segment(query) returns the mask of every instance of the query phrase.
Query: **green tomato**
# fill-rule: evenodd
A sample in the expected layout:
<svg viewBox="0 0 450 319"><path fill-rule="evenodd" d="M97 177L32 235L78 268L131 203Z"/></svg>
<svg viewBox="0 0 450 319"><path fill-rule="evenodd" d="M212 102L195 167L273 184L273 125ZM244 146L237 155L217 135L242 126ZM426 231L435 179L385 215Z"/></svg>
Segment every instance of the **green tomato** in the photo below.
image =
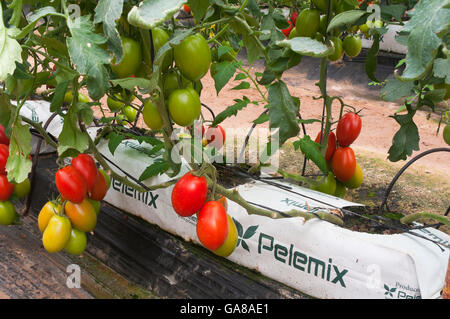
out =
<svg viewBox="0 0 450 319"><path fill-rule="evenodd" d="M449 145L450 145L450 124L447 124L444 128L443 133L443 137L445 142Z"/></svg>
<svg viewBox="0 0 450 319"><path fill-rule="evenodd" d="M109 96L108 95L107 102L108 107L112 113L116 113L120 111L123 108L125 104L119 101L114 100L114 99ZM114 97L120 100L123 100L122 96L119 94L114 94Z"/></svg>
<svg viewBox="0 0 450 319"><path fill-rule="evenodd" d="M168 107L170 115L173 121L177 124L181 126L186 126L191 125L193 121L199 117L201 110L201 106L200 99L197 92L192 88L187 88L185 89L179 89L174 91L170 96L168 102Z"/></svg>
<svg viewBox="0 0 450 319"><path fill-rule="evenodd" d="M355 57L359 55L361 51L362 46L362 42L360 37L355 35L347 35L344 40L343 43L343 49L346 55L350 57Z"/></svg>
<svg viewBox="0 0 450 319"><path fill-rule="evenodd" d="M156 27L152 29L152 35L154 48L154 52L155 56L159 50L164 44L168 42L169 38L169 36L167 32L163 29L159 27ZM172 63L173 61L173 51L170 51L165 57L162 64L162 68L163 70L167 70Z"/></svg>
<svg viewBox="0 0 450 319"><path fill-rule="evenodd" d="M96 214L98 215L100 213L101 203L102 202L98 201L88 198L89 203L91 204L94 209Z"/></svg>
<svg viewBox="0 0 450 319"><path fill-rule="evenodd" d="M132 123L136 120L137 114L137 110L131 106L129 104L122 109L123 114L127 117L128 121Z"/></svg>
<svg viewBox="0 0 450 319"><path fill-rule="evenodd" d="M343 53L343 44L341 39L337 37L330 37L330 40L333 42L334 46L334 53L328 56L328 59L333 62L337 61L342 57Z"/></svg>
<svg viewBox="0 0 450 319"><path fill-rule="evenodd" d="M312 1L316 8L325 13L328 11L328 1L326 0L312 0ZM331 8L329 9L333 10L333 5L335 1L331 1Z"/></svg>
<svg viewBox="0 0 450 319"><path fill-rule="evenodd" d="M111 68L115 75L119 78L123 78L130 77L136 73L141 65L142 59L141 47L140 43L130 38L122 36L121 38L123 50L123 56L121 61L116 65L116 60L115 56L111 62Z"/></svg>
<svg viewBox="0 0 450 319"><path fill-rule="evenodd" d="M341 182L337 180L336 183L336 190L334 194L334 196L342 198L344 198L344 197L346 193L346 186Z"/></svg>
<svg viewBox="0 0 450 319"><path fill-rule="evenodd" d="M174 57L176 65L182 74L188 79L192 81L196 81L200 79L208 72L211 62L211 54L209 46L204 37L200 34L195 34L187 37L178 45L174 49Z"/></svg>
<svg viewBox="0 0 450 319"><path fill-rule="evenodd" d="M185 88L193 85L191 81L185 78L184 76L180 75L181 77L181 86L180 88L180 84L178 80L178 76L176 71L171 71L163 77L163 86L164 94L166 98L169 97L172 92L177 89L181 88Z"/></svg>
<svg viewBox="0 0 450 319"><path fill-rule="evenodd" d="M333 174L330 171L326 179L323 183L318 186L312 186L311 189L325 193L330 195L334 195L336 190L336 180ZM316 180L320 180L322 178L320 177Z"/></svg>
<svg viewBox="0 0 450 319"><path fill-rule="evenodd" d="M29 179L27 177L23 182L16 184L14 184L14 190L13 194L20 198L22 198L26 197L29 193L31 189L31 184Z"/></svg>
<svg viewBox="0 0 450 319"><path fill-rule="evenodd" d="M11 225L14 221L16 219L16 215L17 215L13 204L9 201L3 201L5 202L0 202L0 225L5 225L3 226Z"/></svg>
<svg viewBox="0 0 450 319"><path fill-rule="evenodd" d="M294 39L292 38L298 37L297 31L296 27L294 27L289 34L289 39Z"/></svg>
<svg viewBox="0 0 450 319"><path fill-rule="evenodd" d="M163 119L162 118L158 110L157 105L147 100L144 104L143 113L143 117L144 121L149 128L153 131L159 131L164 125Z"/></svg>
<svg viewBox="0 0 450 319"><path fill-rule="evenodd" d="M318 10L314 9L304 9L299 14L297 19L295 28L298 36L301 37L314 37L317 32L318 32L320 23L320 14Z"/></svg>
<svg viewBox="0 0 450 319"><path fill-rule="evenodd" d="M72 228L70 235L70 237L64 249L69 253L73 255L79 255L84 252L85 249L87 245L87 238L86 233L74 228Z"/></svg>
<svg viewBox="0 0 450 319"><path fill-rule="evenodd" d="M126 118L125 114L121 113L116 115L116 120L118 124L124 126L128 124L127 120L127 116Z"/></svg>
<svg viewBox="0 0 450 319"><path fill-rule="evenodd" d="M363 33L366 38L369 38L369 32L370 28L367 24L363 24L359 26L359 30Z"/></svg>
<svg viewBox="0 0 450 319"><path fill-rule="evenodd" d="M64 98L64 102L69 104L72 103L73 99L73 94L71 90L70 90L66 92ZM89 103L90 101L88 97L82 93L79 92L78 95L78 101L82 103Z"/></svg>

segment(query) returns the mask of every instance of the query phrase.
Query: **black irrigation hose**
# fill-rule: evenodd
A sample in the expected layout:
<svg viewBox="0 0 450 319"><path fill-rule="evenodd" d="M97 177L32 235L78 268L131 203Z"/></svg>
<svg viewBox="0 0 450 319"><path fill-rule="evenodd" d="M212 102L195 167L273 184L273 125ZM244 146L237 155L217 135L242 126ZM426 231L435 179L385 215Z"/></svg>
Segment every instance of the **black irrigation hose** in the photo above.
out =
<svg viewBox="0 0 450 319"><path fill-rule="evenodd" d="M215 120L215 115L213 111L210 107L203 103L200 104L204 107L211 113L213 121Z"/></svg>

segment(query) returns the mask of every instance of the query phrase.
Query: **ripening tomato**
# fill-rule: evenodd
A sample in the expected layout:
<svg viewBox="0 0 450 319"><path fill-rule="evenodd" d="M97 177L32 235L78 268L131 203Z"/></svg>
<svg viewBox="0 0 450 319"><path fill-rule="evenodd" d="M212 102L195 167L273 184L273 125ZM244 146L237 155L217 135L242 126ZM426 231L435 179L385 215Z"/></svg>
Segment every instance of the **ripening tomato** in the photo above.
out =
<svg viewBox="0 0 450 319"><path fill-rule="evenodd" d="M55 215L50 218L47 226L44 231L42 239L44 247L49 253L55 253L61 251L66 245L70 238L71 231L72 227L69 218L63 216Z"/></svg>
<svg viewBox="0 0 450 319"><path fill-rule="evenodd" d="M64 249L69 253L73 255L79 255L84 252L85 249L87 245L87 238L86 233L79 230L75 228L72 228L71 232L70 237Z"/></svg>
<svg viewBox="0 0 450 319"><path fill-rule="evenodd" d="M50 219L55 215L61 214L60 213L62 209L62 206L51 201L48 201L42 208L38 216L38 226L40 231L43 233L48 224Z"/></svg>
<svg viewBox="0 0 450 319"><path fill-rule="evenodd" d="M228 207L228 205L227 200L225 196L222 196L218 199L216 200L223 205L226 211L227 211Z"/></svg>
<svg viewBox="0 0 450 319"><path fill-rule="evenodd" d="M357 162L355 172L351 178L347 181L343 183L345 186L351 189L355 189L360 187L363 181L363 172L359 164Z"/></svg>
<svg viewBox="0 0 450 319"><path fill-rule="evenodd" d="M142 56L141 47L140 43L128 37L122 36L121 39L123 51L123 56L120 62L117 65L115 56L111 62L111 68L112 70L118 78L124 78L129 77L135 74L138 70L141 64L142 60Z"/></svg>
<svg viewBox="0 0 450 319"><path fill-rule="evenodd" d="M89 203L91 204L95 211L97 215L100 213L101 203L100 201L93 200L89 198L88 199Z"/></svg>
<svg viewBox="0 0 450 319"><path fill-rule="evenodd" d="M187 126L191 124L195 120L198 118L201 112L201 104L200 99L197 92L192 88L187 88L185 89L178 89L172 92L170 96L169 95L168 106L169 112L172 119L175 123L181 126Z"/></svg>
<svg viewBox="0 0 450 319"><path fill-rule="evenodd" d="M0 201L0 225L7 226L12 224L15 220L17 215L13 204L9 201Z"/></svg>
<svg viewBox="0 0 450 319"><path fill-rule="evenodd" d="M0 174L4 174L3 175L7 174L6 169L6 165L9 155L9 148L8 146L4 144L0 144Z"/></svg>
<svg viewBox="0 0 450 319"><path fill-rule="evenodd" d="M73 167L79 172L86 182L88 190L92 189L96 182L97 178L97 172L98 170L94 160L90 155L86 154L80 154L72 160L71 165Z"/></svg>
<svg viewBox="0 0 450 319"><path fill-rule="evenodd" d="M285 29L282 29L282 33L287 37L289 37L289 35L292 29L293 29L293 25L291 21L288 21L289 25L289 27Z"/></svg>
<svg viewBox="0 0 450 319"><path fill-rule="evenodd" d="M143 114L143 118L146 125L153 131L158 131L163 128L164 124L163 120L159 112L157 105L148 100L144 102Z"/></svg>
<svg viewBox="0 0 450 319"><path fill-rule="evenodd" d="M332 170L337 179L341 181L341 182L345 182L351 179L355 172L356 168L356 161L354 152L352 148L348 147L337 148L334 154L332 160Z"/></svg>
<svg viewBox="0 0 450 319"><path fill-rule="evenodd" d="M348 146L354 142L359 135L361 130L362 124L361 118L357 113L349 112L342 117L338 122L336 130L336 134L337 140L340 146L344 147Z"/></svg>
<svg viewBox="0 0 450 319"><path fill-rule="evenodd" d="M203 245L210 250L215 251L221 247L224 243L227 237L228 233L228 219L226 211L222 204L216 201L210 201L205 203L200 212L198 216L197 225L197 234L198 238Z"/></svg>
<svg viewBox="0 0 450 319"><path fill-rule="evenodd" d="M77 204L67 201L64 208L66 214L69 218L73 226L79 230L86 232L93 231L97 223L97 215L94 208L86 197L81 203Z"/></svg>
<svg viewBox="0 0 450 319"><path fill-rule="evenodd" d="M216 148L217 149L219 149L224 145L226 137L225 131L219 124L215 127L210 126L206 131L205 136L205 137L209 145Z"/></svg>
<svg viewBox="0 0 450 319"><path fill-rule="evenodd" d="M186 4L184 4L184 10L185 12L190 13L191 11L190 6Z"/></svg>
<svg viewBox="0 0 450 319"><path fill-rule="evenodd" d="M183 217L191 216L196 213L201 209L204 204L207 197L208 186L205 176L198 177L188 172L176 183L172 191L171 199L173 208L177 214Z"/></svg>
<svg viewBox="0 0 450 319"><path fill-rule="evenodd" d="M209 46L204 37L199 33L187 37L178 45L174 49L174 58L176 65L182 74L188 79L192 81L196 81L200 79L208 72L211 62L211 54Z"/></svg>
<svg viewBox="0 0 450 319"><path fill-rule="evenodd" d="M0 201L5 201L9 199L13 193L14 189L14 185L8 181L8 179L6 175L0 175Z"/></svg>
<svg viewBox="0 0 450 319"><path fill-rule="evenodd" d="M0 124L0 144L10 145L8 144L10 144L10 140L7 135L6 135L4 126Z"/></svg>
<svg viewBox="0 0 450 319"><path fill-rule="evenodd" d="M214 254L224 257L228 257L235 249L237 244L238 238L238 233L237 228L233 220L230 215L227 214L228 228L228 233L224 243L216 250L212 252L216 253Z"/></svg>
<svg viewBox="0 0 450 319"><path fill-rule="evenodd" d="M56 185L62 197L66 200L68 200L74 203L81 203L86 195L88 190L87 184L85 180L81 174L72 166L70 165L58 170L55 177Z"/></svg>
<svg viewBox="0 0 450 319"><path fill-rule="evenodd" d="M13 194L19 198L24 198L30 193L31 187L31 183L29 179L27 177L25 180L20 183L14 184L14 189Z"/></svg>
<svg viewBox="0 0 450 319"><path fill-rule="evenodd" d="M326 161L328 162L331 160L334 153L336 149L336 137L334 133L335 132L330 131L328 139L328 145L325 156ZM316 137L315 142L320 144L320 136L322 135L323 137L323 133L321 135L320 132L319 132Z"/></svg>
<svg viewBox="0 0 450 319"><path fill-rule="evenodd" d="M96 181L93 187L89 192L89 198L97 201L101 201L106 195L108 188L108 186L106 180L104 176L101 172L97 171L97 176Z"/></svg>
<svg viewBox="0 0 450 319"><path fill-rule="evenodd" d="M297 36L302 37L313 37L318 32L320 21L320 14L318 10L314 9L303 9L298 16L295 27L296 27Z"/></svg>

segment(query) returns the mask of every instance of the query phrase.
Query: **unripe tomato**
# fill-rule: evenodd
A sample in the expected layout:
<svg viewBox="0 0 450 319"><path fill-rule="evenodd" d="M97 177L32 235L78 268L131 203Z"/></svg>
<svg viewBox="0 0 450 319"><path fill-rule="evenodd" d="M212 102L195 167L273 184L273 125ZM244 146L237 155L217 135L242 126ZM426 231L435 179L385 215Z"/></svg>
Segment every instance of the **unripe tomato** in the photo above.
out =
<svg viewBox="0 0 450 319"><path fill-rule="evenodd" d="M349 180L343 183L345 186L351 189L355 189L360 187L363 181L363 172L359 164L357 162L356 165L355 172L353 175Z"/></svg>
<svg viewBox="0 0 450 319"><path fill-rule="evenodd" d="M208 186L206 180L204 176L198 177L188 172L176 183L172 191L171 199L173 208L177 214L183 217L191 216L196 213L201 209L204 204L207 197Z"/></svg>
<svg viewBox="0 0 450 319"><path fill-rule="evenodd" d="M177 89L183 88L192 87L192 82L181 75L180 76L181 88L179 83L178 78L177 72L173 71L172 71L168 73L163 77L163 89L165 97L168 98L173 91Z"/></svg>
<svg viewBox="0 0 450 319"><path fill-rule="evenodd" d="M344 40L343 43L343 48L346 55L350 57L355 57L359 55L361 51L362 45L361 39L359 36L353 35L347 35Z"/></svg>
<svg viewBox="0 0 450 319"><path fill-rule="evenodd" d="M14 205L9 201L0 201L0 225L7 226L12 224L16 218L17 215L15 211Z"/></svg>
<svg viewBox="0 0 450 319"><path fill-rule="evenodd" d="M369 32L370 28L367 24L363 24L359 26L359 30L363 33L366 38L370 37L369 36Z"/></svg>
<svg viewBox="0 0 450 319"><path fill-rule="evenodd" d="M92 189L96 182L97 178L97 172L98 170L94 160L90 155L86 154L80 154L72 160L71 165L73 167L79 172L86 182L88 190Z"/></svg>
<svg viewBox="0 0 450 319"><path fill-rule="evenodd" d="M211 54L209 46L207 42L202 35L198 33L198 34L188 36L178 45L174 49L174 57L176 65L182 74L188 79L192 81L196 81L200 79L208 72L211 62Z"/></svg>
<svg viewBox="0 0 450 319"><path fill-rule="evenodd" d="M221 247L224 243L227 237L228 233L228 219L226 211L222 204L216 201L210 201L205 203L200 212L198 216L197 225L197 234L198 238L203 245L210 250L215 251Z"/></svg>
<svg viewBox="0 0 450 319"><path fill-rule="evenodd" d="M128 37L122 36L121 38L123 50L123 56L121 61L117 65L115 56L111 62L111 68L112 70L118 78L123 78L130 77L135 74L138 70L141 64L142 58L141 47L140 43Z"/></svg>
<svg viewBox="0 0 450 319"><path fill-rule="evenodd" d="M450 124L447 124L444 128L443 133L443 137L445 142L449 145L450 145Z"/></svg>
<svg viewBox="0 0 450 319"><path fill-rule="evenodd" d="M293 27L289 34L289 39L294 39L292 38L298 37L298 36L297 32L296 27Z"/></svg>
<svg viewBox="0 0 450 319"><path fill-rule="evenodd" d="M67 201L65 205L65 214L69 217L70 221L75 228L84 232L88 232L93 231L97 223L97 215L94 208L86 197L81 203L77 204Z"/></svg>
<svg viewBox="0 0 450 319"><path fill-rule="evenodd" d="M13 193L14 189L14 185L8 181L8 179L6 175L0 175L0 201L5 201L9 199Z"/></svg>
<svg viewBox="0 0 450 319"><path fill-rule="evenodd" d="M354 142L359 135L361 130L362 124L361 118L357 113L349 112L344 115L339 121L336 130L336 134L337 140L340 146L344 147L348 146Z"/></svg>
<svg viewBox="0 0 450 319"><path fill-rule="evenodd" d="M187 126L191 124L195 120L198 118L201 112L201 103L198 94L194 89L190 88L184 89L179 89L172 92L169 98L168 103L168 107L170 115L173 121L177 124L181 126Z"/></svg>
<svg viewBox="0 0 450 319"><path fill-rule="evenodd" d="M153 131L159 131L162 127L163 129L164 124L163 120L158 110L157 105L147 100L144 104L143 113L143 118L146 125Z"/></svg>
<svg viewBox="0 0 450 319"><path fill-rule="evenodd" d="M67 217L55 215L50 218L50 219L48 224L43 233L42 241L45 249L50 253L55 253L61 251L66 245L69 240L71 232L72 227L70 221Z"/></svg>
<svg viewBox="0 0 450 319"><path fill-rule="evenodd" d="M338 148L333 156L332 161L332 170L337 179L341 181L341 182L345 182L351 179L355 172L356 168L356 160L353 149L349 147L344 147L342 148Z"/></svg>
<svg viewBox="0 0 450 319"><path fill-rule="evenodd" d="M169 36L167 32L163 29L159 27L156 27L152 29L152 34L154 49L154 53L156 57L158 51L163 45L169 41ZM171 50L170 53L166 55L163 61L162 66L162 70L167 70L172 63L173 61L173 53Z"/></svg>
<svg viewBox="0 0 450 319"><path fill-rule="evenodd" d="M25 180L20 183L14 184L14 189L13 194L19 198L23 198L27 196L30 192L31 188L31 183L29 179L27 177Z"/></svg>
<svg viewBox="0 0 450 319"><path fill-rule="evenodd" d="M320 10L322 12L327 12L328 10L328 1L326 0L312 0L312 1L316 8ZM334 1L331 1L330 8L332 11L333 9L333 7Z"/></svg>
<svg viewBox="0 0 450 319"><path fill-rule="evenodd" d="M328 139L328 144L325 156L325 160L328 162L331 160L334 153L336 149L336 138L335 134L331 131L330 131ZM316 137L315 142L320 144L320 140L321 134L323 137L323 132L322 134L319 132Z"/></svg>
<svg viewBox="0 0 450 319"><path fill-rule="evenodd" d="M336 192L335 190L334 196L342 198L344 198L344 197L346 193L346 186L342 183L340 181L336 181Z"/></svg>
<svg viewBox="0 0 450 319"><path fill-rule="evenodd" d="M60 214L62 207L61 205L57 205L53 202L49 200L42 208L38 216L38 226L40 231L43 232L46 228L51 218L52 217L58 214Z"/></svg>
<svg viewBox="0 0 450 319"><path fill-rule="evenodd" d="M326 179L323 183L318 186L311 186L311 189L324 193L331 195L334 195L336 190L336 181L334 177L333 173L329 172L329 173ZM320 180L322 178L320 177L316 180Z"/></svg>
<svg viewBox="0 0 450 319"><path fill-rule="evenodd" d="M4 144L0 144L0 174L4 174L3 175L7 174L6 169L6 165L9 155L9 148L8 146Z"/></svg>
<svg viewBox="0 0 450 319"><path fill-rule="evenodd" d="M106 195L108 188L105 177L104 176L101 172L97 171L97 176L96 181L93 187L89 192L89 198L97 201L101 201Z"/></svg>
<svg viewBox="0 0 450 319"><path fill-rule="evenodd" d="M110 188L111 184L111 179L109 175L102 169L99 169L99 172L104 176L106 183L107 187L107 191Z"/></svg>
<svg viewBox="0 0 450 319"><path fill-rule="evenodd" d="M10 140L7 135L6 135L4 126L0 124L0 144L10 145L8 144L10 144Z"/></svg>
<svg viewBox="0 0 450 319"><path fill-rule="evenodd" d="M314 37L317 32L319 28L320 20L320 14L318 10L314 9L304 9L299 13L296 23L296 32L299 37Z"/></svg>
<svg viewBox="0 0 450 319"><path fill-rule="evenodd" d="M337 61L342 57L343 53L343 45L342 40L338 37L330 37L330 39L333 43L334 47L334 53L328 56L328 60L332 61L333 62Z"/></svg>
<svg viewBox="0 0 450 319"><path fill-rule="evenodd" d="M210 126L206 131L205 136L205 137L208 142L209 145L216 148L216 149L220 149L224 145L226 137L225 132L225 131L219 124L215 127Z"/></svg>
<svg viewBox="0 0 450 319"><path fill-rule="evenodd" d="M89 203L91 204L95 211L97 215L100 213L101 203L100 201L93 200L89 198L88 199Z"/></svg>
<svg viewBox="0 0 450 319"><path fill-rule="evenodd" d="M117 101L112 98L108 96L107 101L108 108L109 108L112 113L115 113L119 112L123 108L125 104L119 101ZM119 100L123 100L123 98L118 94L114 94L114 98L115 97Z"/></svg>
<svg viewBox="0 0 450 319"><path fill-rule="evenodd" d="M289 27L285 29L283 29L281 30L283 34L287 37L289 37L289 35L292 29L293 29L293 25L291 21L288 21L289 25Z"/></svg>
<svg viewBox="0 0 450 319"><path fill-rule="evenodd" d="M58 170L55 177L56 185L62 197L66 200L68 200L74 203L81 203L86 195L88 190L87 184L85 180L81 174L72 166L70 165Z"/></svg>
<svg viewBox="0 0 450 319"><path fill-rule="evenodd" d="M129 122L133 123L136 119L137 115L137 110L131 106L129 104L122 109L123 114L125 115Z"/></svg>
<svg viewBox="0 0 450 319"><path fill-rule="evenodd" d="M64 98L64 102L69 104L72 103L73 99L73 94L71 90L70 90L66 92ZM82 93L79 92L78 95L78 101L82 103L88 103L90 102L88 97Z"/></svg>
<svg viewBox="0 0 450 319"><path fill-rule="evenodd" d="M228 257L235 250L237 243L238 239L238 235L237 228L233 220L230 215L227 214L228 233L224 243L216 250L213 252L217 255L224 257Z"/></svg>
<svg viewBox="0 0 450 319"><path fill-rule="evenodd" d="M71 232L70 237L64 249L69 253L73 255L79 255L83 253L87 245L87 238L86 233L74 228L72 228Z"/></svg>

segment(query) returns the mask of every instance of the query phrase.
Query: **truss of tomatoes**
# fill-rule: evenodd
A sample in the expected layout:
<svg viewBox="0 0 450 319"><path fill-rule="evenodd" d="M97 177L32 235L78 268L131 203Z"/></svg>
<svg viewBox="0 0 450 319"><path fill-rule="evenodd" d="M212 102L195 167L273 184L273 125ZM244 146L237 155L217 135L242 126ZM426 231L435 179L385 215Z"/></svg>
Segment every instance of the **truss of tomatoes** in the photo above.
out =
<svg viewBox="0 0 450 319"><path fill-rule="evenodd" d="M312 187L314 189L332 195L339 197L344 197L347 188L351 189L355 189L361 186L363 179L363 172L356 160L354 151L350 146L357 138L361 132L362 124L360 116L352 111L342 116L337 125L336 130L336 134L332 131L329 133L327 149L325 154L325 158L331 169L325 181L321 185ZM316 143L320 143L321 137L320 131L315 140Z"/></svg>
<svg viewBox="0 0 450 319"><path fill-rule="evenodd" d="M97 223L97 217L100 211L100 202L106 195L110 185L110 181L108 176L103 170L99 169L91 156L87 154L79 154L77 157L73 158L71 164L59 169L56 174L55 179L57 188L60 193L60 198L55 201L50 201L45 204L41 210L38 217L38 226L43 235L42 238L44 248L51 253L55 253L64 250L72 254L77 255L81 254L85 249L87 244L87 238L86 233L92 232L95 228Z"/></svg>
<svg viewBox="0 0 450 319"><path fill-rule="evenodd" d="M9 156L9 148L10 140L6 134L4 126L0 125L0 225L6 226L14 223L17 219L18 215L12 202L15 200L24 198L29 194L31 187L30 181L27 177L22 183L11 183L7 177L6 166Z"/></svg>
<svg viewBox="0 0 450 319"><path fill-rule="evenodd" d="M208 186L205 176L198 177L188 172L176 183L172 191L171 199L174 210L180 217L188 217L197 214L197 222L196 229L198 238L202 245L217 255L225 257L229 256L234 250L237 244L238 236L236 225L231 217L227 212L227 201L223 196L217 200L207 200L208 196Z"/></svg>

